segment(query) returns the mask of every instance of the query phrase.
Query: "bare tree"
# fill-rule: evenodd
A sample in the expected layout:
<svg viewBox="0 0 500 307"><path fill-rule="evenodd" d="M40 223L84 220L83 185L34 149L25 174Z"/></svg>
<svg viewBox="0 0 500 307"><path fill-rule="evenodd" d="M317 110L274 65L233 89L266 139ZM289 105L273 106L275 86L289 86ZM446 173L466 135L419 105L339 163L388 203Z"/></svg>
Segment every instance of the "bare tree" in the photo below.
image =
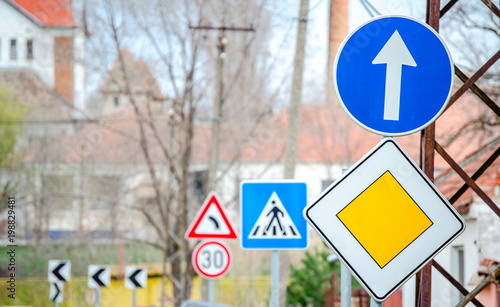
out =
<svg viewBox="0 0 500 307"><path fill-rule="evenodd" d="M138 144L154 195L145 206L135 206L145 217L153 234L145 238L129 237L159 248L163 253L164 292L167 277L173 284L176 305L189 298L191 293L192 279L195 273L190 260L193 246L184 237L187 224L200 205L198 198L189 196L193 142L197 126L203 126L203 120L211 120L208 110L212 101L215 42L208 32L190 30L188 25L223 24L233 24L231 18L239 17L233 22L250 23L257 27L267 26L271 15L266 2L250 2L243 5L230 2L192 1L156 1L147 6L135 1L107 1L87 2L87 8L92 4L93 12L87 11L87 24L89 33L97 33L88 52L97 54L95 63L106 62L110 53L116 55L121 72L119 84L133 111L136 129L134 142ZM265 28L256 34L230 34L227 56L232 61L223 69L227 70L223 95L225 100L223 120L232 123L225 126L232 131L240 129L238 134L230 133L226 143L238 146L256 123L273 110L274 98L265 78L270 73L267 47L265 43L267 33ZM163 119L163 124L156 120L156 109L149 103L143 104L134 93L135 82L125 60L124 51L126 47L146 58L153 67L166 97L160 104L168 106L170 115ZM254 89L249 96L249 85Z"/></svg>

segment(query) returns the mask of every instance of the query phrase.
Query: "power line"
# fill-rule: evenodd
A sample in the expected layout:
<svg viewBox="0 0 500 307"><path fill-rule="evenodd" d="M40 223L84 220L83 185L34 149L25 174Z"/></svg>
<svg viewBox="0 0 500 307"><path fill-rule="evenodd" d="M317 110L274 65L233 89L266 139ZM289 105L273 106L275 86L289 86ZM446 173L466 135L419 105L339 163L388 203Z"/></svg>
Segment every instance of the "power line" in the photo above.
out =
<svg viewBox="0 0 500 307"><path fill-rule="evenodd" d="M118 118L112 119L104 117L99 118L75 119L48 120L0 120L0 125L41 125L64 124L90 123L110 122L131 121L137 121L138 119L133 117L127 118ZM149 117L146 119L165 119L165 116L154 116L153 117Z"/></svg>
<svg viewBox="0 0 500 307"><path fill-rule="evenodd" d="M308 11L309 12L311 12L319 6L319 4L320 4L325 0L319 0L318 2L311 7Z"/></svg>
<svg viewBox="0 0 500 307"><path fill-rule="evenodd" d="M367 0L359 0L359 1L364 8L366 12L371 16L369 17L373 17L381 15L379 11Z"/></svg>

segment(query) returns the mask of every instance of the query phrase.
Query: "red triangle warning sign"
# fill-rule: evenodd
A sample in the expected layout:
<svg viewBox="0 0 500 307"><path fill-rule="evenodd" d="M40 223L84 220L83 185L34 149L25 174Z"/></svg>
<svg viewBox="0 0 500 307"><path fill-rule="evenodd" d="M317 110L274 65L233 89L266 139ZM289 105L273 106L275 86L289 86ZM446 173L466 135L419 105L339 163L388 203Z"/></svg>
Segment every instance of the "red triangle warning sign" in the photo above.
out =
<svg viewBox="0 0 500 307"><path fill-rule="evenodd" d="M205 239L209 238L226 239L237 239L237 235L226 214L221 205L215 192L211 192L208 196L191 224L188 228L185 235L186 239Z"/></svg>

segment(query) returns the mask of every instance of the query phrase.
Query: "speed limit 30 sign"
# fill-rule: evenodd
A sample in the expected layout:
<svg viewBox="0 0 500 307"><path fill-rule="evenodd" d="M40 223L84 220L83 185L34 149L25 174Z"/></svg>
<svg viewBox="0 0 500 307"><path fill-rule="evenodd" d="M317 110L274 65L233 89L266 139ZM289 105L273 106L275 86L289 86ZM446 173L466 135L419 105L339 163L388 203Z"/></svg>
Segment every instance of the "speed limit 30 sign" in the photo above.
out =
<svg viewBox="0 0 500 307"><path fill-rule="evenodd" d="M207 279L215 279L223 276L229 270L231 259L230 248L224 243L217 241L203 241L195 247L192 256L193 265L198 274Z"/></svg>

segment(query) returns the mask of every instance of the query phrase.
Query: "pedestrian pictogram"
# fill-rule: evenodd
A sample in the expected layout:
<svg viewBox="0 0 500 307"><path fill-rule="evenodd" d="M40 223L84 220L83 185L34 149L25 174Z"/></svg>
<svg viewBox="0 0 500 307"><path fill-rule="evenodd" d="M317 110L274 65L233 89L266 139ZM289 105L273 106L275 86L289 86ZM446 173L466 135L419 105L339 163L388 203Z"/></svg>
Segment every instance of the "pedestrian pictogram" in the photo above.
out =
<svg viewBox="0 0 500 307"><path fill-rule="evenodd" d="M202 239L206 238L229 239L238 239L233 227L220 203L218 196L214 192L210 193L198 212L192 223L187 230L185 236L188 239Z"/></svg>
<svg viewBox="0 0 500 307"><path fill-rule="evenodd" d="M286 238L290 239L297 238L301 238L300 234L282 203L274 190L271 196L259 217L249 235L249 238Z"/></svg>
<svg viewBox="0 0 500 307"><path fill-rule="evenodd" d="M463 232L465 228L465 222L447 200L404 151L393 138L385 138L315 200L304 209L304 217L349 269L370 295L377 301L384 301L428 262Z"/></svg>
<svg viewBox="0 0 500 307"><path fill-rule="evenodd" d="M298 249L307 248L308 242L308 237L307 224L302 215L302 211L307 203L307 187L305 183L292 181L243 181L241 187L241 203L242 247L246 249Z"/></svg>

